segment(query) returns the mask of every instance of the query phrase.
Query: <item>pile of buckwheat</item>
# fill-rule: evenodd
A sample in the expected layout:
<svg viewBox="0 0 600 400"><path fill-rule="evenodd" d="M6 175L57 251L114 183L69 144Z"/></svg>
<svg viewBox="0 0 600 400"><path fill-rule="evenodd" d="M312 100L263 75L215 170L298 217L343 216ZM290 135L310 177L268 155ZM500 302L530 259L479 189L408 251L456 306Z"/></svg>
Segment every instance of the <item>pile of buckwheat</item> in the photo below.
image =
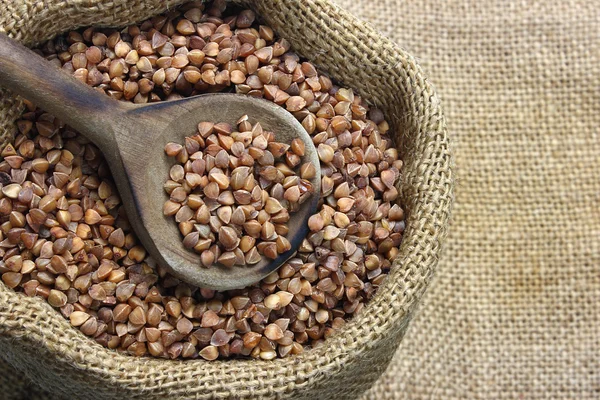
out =
<svg viewBox="0 0 600 400"><path fill-rule="evenodd" d="M289 230L287 223L292 213L309 198L314 190L310 181L316 174L315 167L308 161L299 168L306 144L297 137L289 144L275 141L276 133L263 130L259 122L252 125L247 115L243 115L238 122L237 130L227 123L199 122L197 135L185 138L185 145L171 142L165 146L165 153L178 161L169 170L169 178L163 186L170 198L164 203L163 212L164 216L173 216L183 237L183 246L199 253L202 266L208 268L216 262L225 267L251 265L260 262L263 255L272 260L291 250L291 245L286 236Z"/></svg>
<svg viewBox="0 0 600 400"><path fill-rule="evenodd" d="M271 100L291 112L311 135L321 160L322 194L319 212L309 219L310 232L295 256L279 269L252 287L224 292L194 288L174 278L149 258L131 230L104 158L92 143L28 101L13 142L4 148L0 165L0 273L6 286L45 299L83 333L104 346L138 356L217 359L244 355L268 360L302 352L306 346L318 346L364 306L384 280L398 249L404 228L403 211L395 202L402 163L387 133L388 127L380 110L371 108L350 89L340 88L308 62L301 61L285 39L277 39L272 29L259 23L251 10L225 10L224 0L211 3L191 2L172 12L120 30L90 28L55 38L41 47L40 54L85 83L116 99L140 103L169 100L201 93L230 90Z"/></svg>

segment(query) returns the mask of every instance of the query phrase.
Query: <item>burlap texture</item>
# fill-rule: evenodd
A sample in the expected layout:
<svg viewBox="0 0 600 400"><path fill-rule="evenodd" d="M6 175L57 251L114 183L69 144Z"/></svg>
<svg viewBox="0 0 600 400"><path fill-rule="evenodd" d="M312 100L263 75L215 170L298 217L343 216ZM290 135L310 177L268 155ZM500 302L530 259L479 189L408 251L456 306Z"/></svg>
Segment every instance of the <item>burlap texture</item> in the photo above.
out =
<svg viewBox="0 0 600 400"><path fill-rule="evenodd" d="M502 0L400 1L336 0L354 14L367 20L414 55L441 94L455 150L458 178L456 204L447 247L432 284L391 365L365 399L560 399L600 398L600 11L597 1L512 1Z"/></svg>
<svg viewBox="0 0 600 400"><path fill-rule="evenodd" d="M247 2L302 55L307 56L336 79L350 86L383 109L394 128L405 165L401 190L403 204L407 212L407 225L399 255L389 278L363 312L323 345L296 357L268 362L245 360L220 362L190 361L182 362L130 357L105 349L69 326L68 322L43 301L16 294L0 283L0 354L15 370L0 382L10 386L4 392L15 398L27 398L31 383L17 381L21 375L59 397L80 398L135 398L154 399L190 397L197 398L353 398L365 391L384 371L405 331L417 303L427 287L436 265L447 227L453 196L453 180L446 128L438 97L413 58L371 28L329 2L320 0L274 1L263 0ZM79 26L106 24L119 25L141 20L177 4L155 0L134 2L82 0L33 2L3 0L0 4L0 27L14 37L29 45L35 45L59 32ZM3 135L11 135L18 106L7 94L2 94L3 107L0 111L0 129ZM44 394L35 389L34 395L43 398Z"/></svg>

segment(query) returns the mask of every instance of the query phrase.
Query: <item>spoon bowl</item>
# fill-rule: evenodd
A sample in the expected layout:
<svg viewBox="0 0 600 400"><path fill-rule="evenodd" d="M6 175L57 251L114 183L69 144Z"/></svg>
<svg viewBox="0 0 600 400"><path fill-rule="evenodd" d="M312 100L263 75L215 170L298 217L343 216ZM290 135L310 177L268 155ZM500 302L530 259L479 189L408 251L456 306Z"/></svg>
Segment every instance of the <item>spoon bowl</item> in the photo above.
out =
<svg viewBox="0 0 600 400"><path fill-rule="evenodd" d="M279 106L266 100L243 95L220 93L201 95L178 100L140 105L116 101L69 76L30 50L4 35L0 35L0 86L8 88L38 105L75 129L92 141L102 152L111 171L131 224L141 242L153 258L179 279L196 286L219 290L241 288L255 283L277 269L294 254L308 233L307 220L316 211L320 194L320 164L317 152L311 138L294 116ZM163 203L169 198L162 187L175 160L166 156L164 146L169 142L183 143L185 137L194 135L200 121L226 122L234 126L241 115L248 115L251 122L260 122L264 129L275 133L277 141L289 144L293 138L300 138L305 144L304 162L312 162L316 169L316 175L311 181L314 191L310 199L301 204L299 210L290 214L288 239L292 248L271 261L264 256L259 263L252 265L227 267L217 264L209 268L201 267L199 254L185 249L176 222L162 214Z"/></svg>
<svg viewBox="0 0 600 400"><path fill-rule="evenodd" d="M126 174L131 185L132 201L124 201L129 215L139 215L138 221L130 221L145 246L159 263L169 267L174 275L194 285L221 290L245 287L258 281L279 267L292 256L308 233L307 219L316 212L320 191L319 172L311 181L314 191L310 199L301 204L298 211L290 214L288 239L292 249L271 260L265 257L256 265L227 267L217 264L207 269L200 266L200 255L183 247L181 234L172 218L162 216L162 206L169 196L164 192L163 185L169 170L175 161L164 153L164 145L171 141L183 144L184 137L194 135L199 121L226 122L234 126L241 115L248 115L252 123L259 122L265 130L275 132L277 141L288 143L298 136L305 144L306 151L302 161L319 165L318 155L310 137L299 122L289 113L279 106L266 100L235 94L207 94L169 102L156 103L146 106L134 106L125 114L134 120L152 119L152 115L178 115L150 133L153 137L150 142L127 135L115 134ZM183 113L175 112L172 108L185 109ZM150 249L152 245L156 248L156 255ZM137 135L147 135L140 131ZM141 236L147 232L148 238ZM120 194L125 192L119 187Z"/></svg>

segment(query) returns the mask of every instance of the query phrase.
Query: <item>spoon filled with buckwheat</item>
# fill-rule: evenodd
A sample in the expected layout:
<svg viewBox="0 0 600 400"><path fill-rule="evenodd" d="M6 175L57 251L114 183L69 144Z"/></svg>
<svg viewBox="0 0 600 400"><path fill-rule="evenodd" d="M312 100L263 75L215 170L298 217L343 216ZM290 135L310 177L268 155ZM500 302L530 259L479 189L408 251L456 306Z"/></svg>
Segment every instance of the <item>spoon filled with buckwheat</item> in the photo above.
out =
<svg viewBox="0 0 600 400"><path fill-rule="evenodd" d="M131 224L142 243L158 264L162 265L179 278L193 285L219 290L240 288L253 284L277 269L294 254L309 231L307 221L316 211L320 195L320 161L312 140L300 123L286 109L265 100L231 93L214 93L166 102L135 104L114 100L69 76L32 51L4 35L0 35L0 85L40 106L91 140L102 152L111 170ZM66 191L52 177L47 184ZM90 209L88 218L93 219L95 210Z"/></svg>

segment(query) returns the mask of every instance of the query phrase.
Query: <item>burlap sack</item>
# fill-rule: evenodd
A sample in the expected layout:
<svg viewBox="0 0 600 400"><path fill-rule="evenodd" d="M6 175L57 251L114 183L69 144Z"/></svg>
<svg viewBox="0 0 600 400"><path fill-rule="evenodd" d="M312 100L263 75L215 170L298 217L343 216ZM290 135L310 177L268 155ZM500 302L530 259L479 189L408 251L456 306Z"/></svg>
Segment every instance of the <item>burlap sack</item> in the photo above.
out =
<svg viewBox="0 0 600 400"><path fill-rule="evenodd" d="M434 271L446 231L453 197L453 178L445 124L437 95L412 57L372 29L328 1L318 0L277 1L262 0L248 3L281 35L289 40L300 54L308 57L334 78L354 88L367 99L382 108L392 125L405 164L401 192L408 219L403 242L391 276L362 313L322 346L296 357L268 362L245 360L219 362L191 361L182 362L130 357L105 349L69 326L68 322L42 300L24 297L0 285L0 346L2 357L16 369L6 381L16 397L27 392L22 385L12 385L23 376L55 395L82 398L134 398L155 399L189 397L202 398L352 398L365 391L385 370ZM139 21L177 4L153 0L132 2L88 0L65 1L51 0L40 3L6 0L0 6L0 28L28 45L35 45L62 31L85 25L122 25ZM4 92L0 114L0 129L5 139L14 131L13 122L19 110L19 104Z"/></svg>

